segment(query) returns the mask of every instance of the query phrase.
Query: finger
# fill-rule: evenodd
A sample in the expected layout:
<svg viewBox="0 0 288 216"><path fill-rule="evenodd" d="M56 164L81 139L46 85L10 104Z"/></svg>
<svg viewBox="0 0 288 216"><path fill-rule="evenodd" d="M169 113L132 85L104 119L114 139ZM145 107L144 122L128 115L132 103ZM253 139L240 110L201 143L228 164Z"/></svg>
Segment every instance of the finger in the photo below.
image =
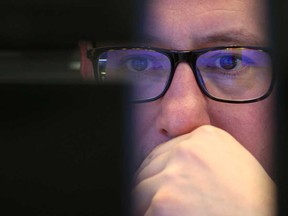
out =
<svg viewBox="0 0 288 216"><path fill-rule="evenodd" d="M145 167L149 165L150 162L154 160L154 159L160 155L169 151L176 145L180 142L184 140L185 140L191 136L191 133L183 135L182 135L170 140L170 141L163 143L154 148L150 154L144 160L139 168L137 173L141 172Z"/></svg>
<svg viewBox="0 0 288 216"><path fill-rule="evenodd" d="M168 161L170 152L164 152L156 157L141 170L138 172L136 174L135 184L137 184L142 181L153 176L158 174L166 168L167 162Z"/></svg>
<svg viewBox="0 0 288 216"><path fill-rule="evenodd" d="M135 188L132 193L132 201L133 215L138 216L142 215L146 212L150 205L152 200L156 193L159 189L161 185L161 182L158 175L157 175L150 178L144 180L139 183Z"/></svg>
<svg viewBox="0 0 288 216"><path fill-rule="evenodd" d="M146 212L145 212L144 216L153 216L153 213L151 208L150 206Z"/></svg>

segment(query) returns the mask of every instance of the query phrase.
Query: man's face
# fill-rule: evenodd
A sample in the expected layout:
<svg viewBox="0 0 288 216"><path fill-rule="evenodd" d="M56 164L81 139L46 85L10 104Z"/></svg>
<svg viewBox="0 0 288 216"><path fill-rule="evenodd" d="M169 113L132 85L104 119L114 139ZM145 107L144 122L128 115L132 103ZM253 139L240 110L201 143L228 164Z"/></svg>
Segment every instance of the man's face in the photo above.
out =
<svg viewBox="0 0 288 216"><path fill-rule="evenodd" d="M191 67L186 63L180 63L177 68L172 83L164 96L156 101L135 105L136 142L137 146L136 151L137 163L141 162L156 146L177 136L188 133L202 125L212 125L224 129L237 139L243 146L251 152L266 170L271 174L272 167L272 148L271 148L273 129L272 111L273 105L273 95L260 102L245 104L232 104L214 101L203 95L196 82ZM148 2L148 12L146 17L145 34L149 41L150 46L176 50L191 50L211 47L235 45L267 46L265 7L264 1L258 0L166 0L154 0Z"/></svg>

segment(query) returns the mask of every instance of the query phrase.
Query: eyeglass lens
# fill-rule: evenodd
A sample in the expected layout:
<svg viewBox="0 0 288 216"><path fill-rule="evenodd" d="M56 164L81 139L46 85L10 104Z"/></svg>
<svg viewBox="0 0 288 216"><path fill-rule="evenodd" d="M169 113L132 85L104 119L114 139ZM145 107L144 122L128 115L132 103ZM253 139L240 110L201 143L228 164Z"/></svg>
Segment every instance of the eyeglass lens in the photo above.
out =
<svg viewBox="0 0 288 216"><path fill-rule="evenodd" d="M228 100L250 100L258 98L266 94L270 87L272 79L272 74L271 61L270 57L266 52L259 50L235 48L236 49L229 49L212 51L205 53L198 58L196 63L197 71L201 75L203 82L203 86L209 94L217 98Z"/></svg>
<svg viewBox="0 0 288 216"><path fill-rule="evenodd" d="M272 80L271 63L270 57L266 52L259 50L243 48L229 48L205 52L198 57L196 63L196 70L197 78L202 88L210 95L217 98L227 100L249 100L258 98L266 94L269 89ZM111 50L101 54L98 61L98 70L102 79L110 81L121 80L127 82L133 86L133 100L135 101L152 99L162 94L166 87L172 70L172 65L169 57L162 53L153 50L139 49L123 49L119 50Z"/></svg>
<svg viewBox="0 0 288 216"><path fill-rule="evenodd" d="M98 66L99 64L99 71L101 74L105 74L105 78L102 76L105 80L121 80L129 83L132 87L132 95L134 101L148 99L156 97L161 94L165 87L168 81L171 69L171 64L169 58L165 55L161 53L150 50L134 49L132 50L112 50L104 53L100 56Z"/></svg>

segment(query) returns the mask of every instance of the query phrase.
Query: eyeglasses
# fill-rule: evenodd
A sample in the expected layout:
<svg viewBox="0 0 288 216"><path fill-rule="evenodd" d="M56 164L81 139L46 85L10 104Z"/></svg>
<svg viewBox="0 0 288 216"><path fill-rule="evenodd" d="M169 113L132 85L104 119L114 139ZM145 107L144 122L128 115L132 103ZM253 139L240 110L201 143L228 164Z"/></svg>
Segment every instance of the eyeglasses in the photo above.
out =
<svg viewBox="0 0 288 216"><path fill-rule="evenodd" d="M88 50L87 55L93 62L95 75L100 81L112 81L119 80L130 83L132 87L133 101L139 103L147 102L157 100L165 94L171 83L178 64L182 62L188 63L192 69L197 83L199 87L206 96L216 101L232 103L246 103L259 101L269 96L272 90L274 81L274 77L272 69L272 60L267 49L258 47L229 46L231 47L217 47L191 51L178 51L155 48L133 47L125 47L97 48Z"/></svg>

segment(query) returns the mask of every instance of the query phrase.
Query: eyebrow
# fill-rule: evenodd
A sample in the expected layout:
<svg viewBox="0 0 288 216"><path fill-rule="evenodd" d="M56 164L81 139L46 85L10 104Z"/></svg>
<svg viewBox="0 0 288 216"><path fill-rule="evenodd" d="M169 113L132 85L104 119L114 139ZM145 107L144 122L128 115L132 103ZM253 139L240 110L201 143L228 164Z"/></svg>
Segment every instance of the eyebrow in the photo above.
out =
<svg viewBox="0 0 288 216"><path fill-rule="evenodd" d="M255 45L255 46L268 44L266 39L265 41L265 36L262 38L258 37L257 35L250 32L244 29L239 29L237 30L230 30L218 32L214 32L203 36L196 39L195 42L197 44L206 44L225 43L229 43L229 45Z"/></svg>

